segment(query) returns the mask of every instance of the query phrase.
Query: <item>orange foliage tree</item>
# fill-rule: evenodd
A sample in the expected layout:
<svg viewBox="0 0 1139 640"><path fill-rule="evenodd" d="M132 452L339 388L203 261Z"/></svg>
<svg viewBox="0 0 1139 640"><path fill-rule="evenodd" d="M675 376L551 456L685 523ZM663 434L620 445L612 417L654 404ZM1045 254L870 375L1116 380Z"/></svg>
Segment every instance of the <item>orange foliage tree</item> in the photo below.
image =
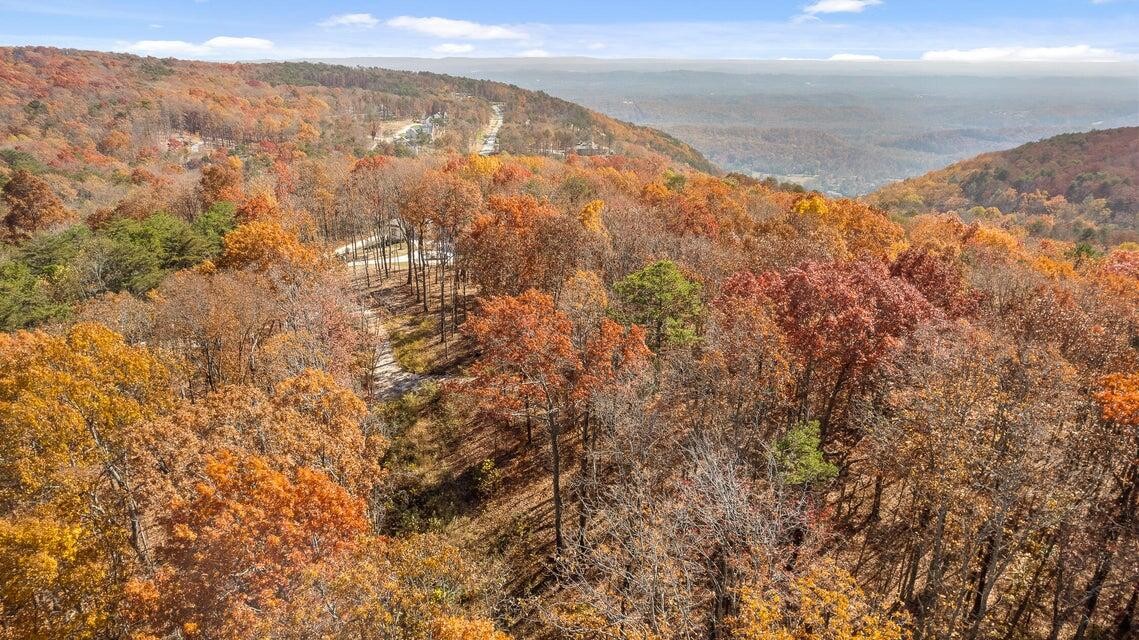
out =
<svg viewBox="0 0 1139 640"><path fill-rule="evenodd" d="M481 396L482 404L494 413L507 416L521 415L526 421L528 442L532 439L531 420L537 416L544 422L550 437L556 549L563 550L561 478L562 456L560 437L564 426L572 426L585 416L578 406L625 368L638 366L648 360L649 352L644 342L644 332L638 326L627 331L609 319L603 319L594 334L587 337L582 349L575 348L573 339L574 325L566 314L558 310L549 295L531 289L517 297L501 296L484 300L479 311L470 318L462 329L480 348L480 357L471 370L474 380L466 386ZM585 429L583 439L588 442L588 433Z"/></svg>
<svg viewBox="0 0 1139 640"><path fill-rule="evenodd" d="M283 228L279 223L272 221L256 221L241 225L224 237L224 248L220 263L224 267L236 269L248 269L263 273L275 268L282 268L297 275L313 269L319 264L320 258L316 251L302 243L296 235Z"/></svg>
<svg viewBox="0 0 1139 640"><path fill-rule="evenodd" d="M136 610L159 637L173 632L215 638L245 638L290 605L312 569L352 549L368 527L363 515L363 504L319 472L301 467L291 476L274 470L264 458L222 452L206 465L203 479L189 499L176 502L164 520L165 541L157 552L162 567L152 581L131 585L137 601Z"/></svg>
<svg viewBox="0 0 1139 640"><path fill-rule="evenodd" d="M16 171L0 191L0 198L7 210L3 223L9 237L20 238L62 223L74 217L74 213L67 209L44 180L25 170L21 169Z"/></svg>
<svg viewBox="0 0 1139 640"><path fill-rule="evenodd" d="M208 207L214 203L224 201L237 203L242 200L244 188L243 163L237 156L226 156L203 167L199 189L201 206Z"/></svg>

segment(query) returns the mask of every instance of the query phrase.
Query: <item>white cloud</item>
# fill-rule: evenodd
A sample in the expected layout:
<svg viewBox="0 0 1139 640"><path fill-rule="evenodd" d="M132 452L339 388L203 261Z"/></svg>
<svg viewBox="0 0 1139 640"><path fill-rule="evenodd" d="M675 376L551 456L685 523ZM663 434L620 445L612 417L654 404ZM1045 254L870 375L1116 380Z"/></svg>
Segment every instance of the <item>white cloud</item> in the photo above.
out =
<svg viewBox="0 0 1139 640"><path fill-rule="evenodd" d="M361 28L374 28L380 21L369 13L350 13L332 16L318 23L317 26L328 28L342 27Z"/></svg>
<svg viewBox="0 0 1139 640"><path fill-rule="evenodd" d="M152 55L198 54L208 52L208 48L201 45L197 45L189 42L177 40L142 40L131 44L127 48L128 51Z"/></svg>
<svg viewBox="0 0 1139 640"><path fill-rule="evenodd" d="M211 50L222 49L239 49L268 50L273 48L273 42L264 38L248 37L217 36L203 43L203 46Z"/></svg>
<svg viewBox="0 0 1139 640"><path fill-rule="evenodd" d="M468 44L444 43L431 48L435 52L445 54L459 54L474 52L475 46Z"/></svg>
<svg viewBox="0 0 1139 640"><path fill-rule="evenodd" d="M271 50L274 45L272 41L260 38L247 37L217 36L199 44L178 40L141 40L126 46L125 51L149 55L171 56L176 55L201 55L222 53L227 51L244 50Z"/></svg>
<svg viewBox="0 0 1139 640"><path fill-rule="evenodd" d="M881 57L876 55L843 53L839 53L831 56L828 60L833 61L882 61Z"/></svg>
<svg viewBox="0 0 1139 640"><path fill-rule="evenodd" d="M868 7L879 5L883 4L882 0L819 0L803 9L804 14L812 16L819 14L842 13L860 13Z"/></svg>
<svg viewBox="0 0 1139 640"><path fill-rule="evenodd" d="M393 28L411 31L439 38L456 39L491 40L520 40L527 39L528 35L521 31L511 27L499 25L488 25L462 20L456 20L438 17L427 17L399 16L386 20L386 25Z"/></svg>
<svg viewBox="0 0 1139 640"><path fill-rule="evenodd" d="M965 50L955 49L926 51L920 59L928 61L978 62L1027 61L1084 62L1121 60L1122 56L1113 50L1082 45L1043 47L985 47Z"/></svg>
<svg viewBox="0 0 1139 640"><path fill-rule="evenodd" d="M601 50L607 48L607 44L600 42L594 42L587 45L587 49L592 51L596 51Z"/></svg>
<svg viewBox="0 0 1139 640"><path fill-rule="evenodd" d="M550 57L550 53L544 50L540 49L531 49L520 52L517 57L538 58Z"/></svg>

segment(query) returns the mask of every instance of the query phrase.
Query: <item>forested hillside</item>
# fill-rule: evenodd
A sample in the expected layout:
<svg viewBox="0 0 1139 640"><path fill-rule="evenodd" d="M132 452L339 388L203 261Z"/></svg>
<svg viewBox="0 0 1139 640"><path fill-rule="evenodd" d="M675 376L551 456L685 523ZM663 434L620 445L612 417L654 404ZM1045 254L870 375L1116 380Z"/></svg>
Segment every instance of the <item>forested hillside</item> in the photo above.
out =
<svg viewBox="0 0 1139 640"><path fill-rule="evenodd" d="M476 145L490 119L491 103L502 103L506 115L500 150L564 154L575 146L595 142L627 155L662 154L705 170L711 166L688 146L651 129L624 124L564 101L499 83L438 75L303 63L215 64L104 53L29 47L0 49L0 176L22 166L68 177L80 205L94 209L119 196L102 181L123 182L133 169L146 165L159 174L172 161L193 160L216 148L268 155L337 152L360 154L372 151L409 155L423 148L464 153ZM395 136L392 127L423 124L418 136Z"/></svg>
<svg viewBox="0 0 1139 640"><path fill-rule="evenodd" d="M883 187L869 198L889 211L905 214L954 211L977 217L997 217L1010 214L1034 235L1112 245L1139 239L1139 128L1132 127L1061 135L1003 152L986 154L928 174Z"/></svg>
<svg viewBox="0 0 1139 640"><path fill-rule="evenodd" d="M1126 244L1099 251L1029 233L1015 217L922 213L896 219L864 201L829 198L737 174L719 177L625 139L625 153L574 155L476 154L424 143L414 156L342 143L362 130L343 105L375 89L330 87L380 81L376 72L303 65L219 65L22 49L4 51L12 62L46 56L21 82L6 138L0 295L0 638L7 640L306 639L507 640L511 638L817 640L1129 639L1135 635L1139 585L1139 248ZM197 112L210 127L181 133L227 143L190 153L178 144L144 151L137 140ZM411 93L459 84L435 76L397 75ZM509 113L550 113L559 103L526 95ZM476 117L491 103L471 93L446 111ZM231 121L256 101L256 118Z"/></svg>

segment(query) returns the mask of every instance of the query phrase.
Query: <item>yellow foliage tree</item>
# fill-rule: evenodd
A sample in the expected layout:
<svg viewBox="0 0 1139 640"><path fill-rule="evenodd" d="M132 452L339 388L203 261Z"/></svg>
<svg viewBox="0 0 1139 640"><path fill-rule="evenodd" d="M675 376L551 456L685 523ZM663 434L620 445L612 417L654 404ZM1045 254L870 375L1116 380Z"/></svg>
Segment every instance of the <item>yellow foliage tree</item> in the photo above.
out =
<svg viewBox="0 0 1139 640"><path fill-rule="evenodd" d="M601 215L605 207L604 201L598 199L587 203L582 209L579 215L579 220L584 228L590 232L607 237L608 234L603 221Z"/></svg>
<svg viewBox="0 0 1139 640"><path fill-rule="evenodd" d="M78 324L62 337L34 331L0 335L0 451L0 548L1 638L78 638L100 636L111 622L121 578L150 560L139 487L144 470L133 467L129 458L130 446L151 419L173 404L169 372L158 358L143 347L129 347L119 335L97 324Z"/></svg>
<svg viewBox="0 0 1139 640"><path fill-rule="evenodd" d="M907 640L911 634L903 627L904 619L886 614L871 604L849 574L835 566L833 562L825 562L815 567L808 573L795 579L784 589L771 586L746 588L742 591L740 612L733 622L733 637L743 640Z"/></svg>

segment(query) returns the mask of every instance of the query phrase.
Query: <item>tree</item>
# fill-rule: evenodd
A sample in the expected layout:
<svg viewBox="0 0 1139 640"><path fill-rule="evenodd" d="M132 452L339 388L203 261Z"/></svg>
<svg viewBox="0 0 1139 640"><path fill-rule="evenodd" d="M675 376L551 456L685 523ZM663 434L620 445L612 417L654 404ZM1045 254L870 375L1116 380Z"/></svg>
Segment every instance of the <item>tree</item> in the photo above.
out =
<svg viewBox="0 0 1139 640"><path fill-rule="evenodd" d="M207 457L214 451L223 450L260 455L276 470L287 474L302 466L321 472L356 497L372 501L385 476L378 463L387 447L386 438L362 424L367 409L351 390L341 387L326 373L310 370L276 384L271 395L257 388L243 385L227 385L193 402L182 402L174 409L153 421L131 453L140 465L166 470L163 474L148 479L147 493L153 510L165 510L167 501L192 489L195 479L201 475Z"/></svg>
<svg viewBox="0 0 1139 640"><path fill-rule="evenodd" d="M840 258L851 257L855 259L891 259L904 247L903 240L904 234L901 227L887 218L884 212L857 200L845 199L827 200L815 194L801 198L792 208L795 215L810 220L815 224L837 232L843 240Z"/></svg>
<svg viewBox="0 0 1139 640"><path fill-rule="evenodd" d="M608 235L603 222L602 216L605 206L604 200L593 200L586 204L581 210L579 216L579 220L583 227L589 232L605 236Z"/></svg>
<svg viewBox="0 0 1139 640"><path fill-rule="evenodd" d="M214 638L244 638L263 626L298 597L311 571L353 549L367 529L362 503L319 472L302 467L289 475L273 470L266 459L221 451L206 465L203 480L188 499L175 502L163 522L165 541L157 551L161 567L153 580L131 586L137 600L136 607L147 626L160 636L174 632Z"/></svg>
<svg viewBox="0 0 1139 640"><path fill-rule="evenodd" d="M273 194L265 190L259 190L242 200L236 210L236 221L240 224L255 222L275 221L279 213L279 206Z"/></svg>
<svg viewBox="0 0 1139 640"><path fill-rule="evenodd" d="M550 440L556 548L559 552L563 549L561 479L561 429L568 403L571 383L583 366L571 340L572 324L565 314L557 310L551 297L532 289L517 297L500 296L483 301L479 310L462 327L478 346L481 355L471 371L474 378L471 387L486 396L484 402L500 413L524 414L528 427L534 413L544 420Z"/></svg>
<svg viewBox="0 0 1139 640"><path fill-rule="evenodd" d="M588 333L602 321L608 308L608 297L604 284L599 275L594 272L579 270L572 275L562 287L558 302L558 308L565 312L574 324L574 339L579 348L583 345Z"/></svg>
<svg viewBox="0 0 1139 640"><path fill-rule="evenodd" d="M969 288L963 264L953 256L938 253L927 247L910 247L897 256L891 266L891 274L905 280L915 287L926 299L950 318L967 317L973 315L977 309L980 295Z"/></svg>
<svg viewBox="0 0 1139 640"><path fill-rule="evenodd" d="M237 156L225 156L210 163L203 167L199 188L201 206L209 207L219 202L227 202L236 203L242 200L244 188L243 163Z"/></svg>
<svg viewBox="0 0 1139 640"><path fill-rule="evenodd" d="M832 422L841 412L851 389L925 320L931 317L930 305L920 293L905 281L892 277L879 262L833 263L807 262L783 275L769 273L756 280L756 293L765 297L774 305L775 315L800 363L797 385L800 420L818 419L824 446L830 442Z"/></svg>
<svg viewBox="0 0 1139 640"><path fill-rule="evenodd" d="M155 294L155 340L160 344L181 354L189 366L190 395L215 390L226 384L246 384L261 380L257 378L262 349L283 318L272 282L262 274L249 272L221 272L210 274L182 271L166 279Z"/></svg>
<svg viewBox="0 0 1139 640"><path fill-rule="evenodd" d="M1109 442L1117 444L1118 458L1124 461L1112 474L1115 480L1113 505L1104 527L1103 545L1097 555L1093 573L1084 590L1078 624L1073 638L1080 640L1085 637L1093 621L1109 575L1117 558L1120 539L1134 531L1139 521L1139 374L1113 374L1104 377L1094 395L1100 409L1101 417L1109 429ZM1130 611L1119 618L1134 621L1137 589L1132 587Z"/></svg>
<svg viewBox="0 0 1139 640"><path fill-rule="evenodd" d="M315 250L305 245L292 233L283 228L279 223L270 221L243 223L224 237L224 249L220 262L222 266L235 269L248 269L264 273L275 268L281 268L295 276L305 273L313 269L319 264L320 258Z"/></svg>
<svg viewBox="0 0 1139 640"><path fill-rule="evenodd" d="M488 198L486 210L475 217L462 244L462 251L467 260L473 278L483 295L517 295L531 288L552 290L550 256L543 253L542 230L552 224L559 214L548 202L542 202L530 195L496 195Z"/></svg>
<svg viewBox="0 0 1139 640"><path fill-rule="evenodd" d="M725 232L741 232L745 226L747 218L745 210L736 193L728 182L709 176L700 175L684 181L682 191L672 198L670 215L666 223L672 231L681 235L688 234L705 236L714 239L718 238Z"/></svg>
<svg viewBox="0 0 1139 640"><path fill-rule="evenodd" d="M14 238L25 238L38 231L44 230L65 222L74 217L74 213L67 209L44 180L24 169L20 169L13 174L0 191L0 198L6 206L7 214L3 220L8 236Z"/></svg>
<svg viewBox="0 0 1139 640"><path fill-rule="evenodd" d="M482 199L478 187L473 183L451 173L427 171L413 190L403 209L404 218L415 223L419 230L418 236L419 248L415 255L419 255L423 278L424 309L427 310L427 268L424 239L427 223L435 228L435 249L439 263L439 324L441 337L446 341L446 264L455 258L459 238L481 207ZM453 272L452 295L452 309L457 305L458 269Z"/></svg>
<svg viewBox="0 0 1139 640"><path fill-rule="evenodd" d="M34 331L0 335L0 437L6 445L0 451L0 476L6 479L0 490L0 588L3 592L0 628L19 637L103 637L118 624L116 609L125 577L153 562L141 490L147 470L133 465L128 453L150 419L167 410L173 401L169 372L159 359L145 348L125 345L121 337L98 325L79 324L60 337Z"/></svg>
<svg viewBox="0 0 1139 640"><path fill-rule="evenodd" d="M77 523L53 514L30 512L0 519L0 628L6 637L22 640L88 639L100 637L114 626L111 617L117 603L119 588L107 552L98 545L98 534Z"/></svg>
<svg viewBox="0 0 1139 640"><path fill-rule="evenodd" d="M744 588L740 613L734 619L732 637L742 640L905 640L911 636L906 630L904 618L891 615L875 605L848 574L831 563L825 562L814 567L805 575L793 578L786 587L775 582L767 586L750 585Z"/></svg>
<svg viewBox="0 0 1139 640"><path fill-rule="evenodd" d="M809 486L827 482L838 474L838 468L824 459L819 447L819 426L817 422L810 422L795 427L776 441L774 452L775 461L780 471L784 483L794 486Z"/></svg>
<svg viewBox="0 0 1139 640"><path fill-rule="evenodd" d="M739 451L746 451L758 459L763 457L770 442L786 426L771 418L784 409L792 391L791 369L793 358L771 302L757 294L758 281L752 274L745 272L730 277L721 284L721 293L709 306L707 328L702 340L698 359L689 367L683 357L670 369L669 394L699 409L688 418L703 431L723 434Z"/></svg>
<svg viewBox="0 0 1139 640"><path fill-rule="evenodd" d="M614 293L617 299L616 318L627 324L635 323L647 328L649 336L648 344L658 353L666 346L688 344L696 339L695 324L702 312L701 285L687 278L672 261L662 260L651 264L625 277L614 285Z"/></svg>
<svg viewBox="0 0 1139 640"><path fill-rule="evenodd" d="M491 597L485 576L453 546L437 535L415 535L397 539L373 537L362 540L354 550L339 557L309 579L304 599L296 602L294 617L283 617L273 637L304 639L314 637L350 640L361 638L433 638L459 640L509 640L506 635L496 630L479 605L481 598Z"/></svg>

